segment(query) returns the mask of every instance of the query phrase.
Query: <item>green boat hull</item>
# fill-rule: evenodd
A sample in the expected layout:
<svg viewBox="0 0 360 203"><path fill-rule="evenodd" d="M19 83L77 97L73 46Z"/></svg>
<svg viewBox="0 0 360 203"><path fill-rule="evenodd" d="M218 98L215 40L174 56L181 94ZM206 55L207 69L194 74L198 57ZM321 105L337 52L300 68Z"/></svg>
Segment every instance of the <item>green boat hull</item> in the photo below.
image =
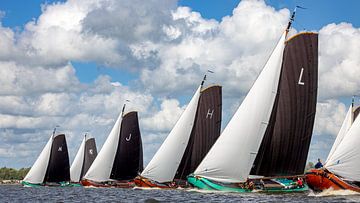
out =
<svg viewBox="0 0 360 203"><path fill-rule="evenodd" d="M83 186L79 183L75 183L63 182L56 183L56 185L49 185L44 183L36 184L24 181L22 181L21 184L25 187L38 187L47 186L64 187L80 187Z"/></svg>
<svg viewBox="0 0 360 203"><path fill-rule="evenodd" d="M191 175L187 177L188 182L195 187L200 189L207 190L223 191L230 192L237 192L242 193L247 192L251 192L251 190L238 187L232 187L215 183L205 178L201 177L196 177Z"/></svg>
<svg viewBox="0 0 360 203"><path fill-rule="evenodd" d="M207 190L221 191L230 192L236 192L241 193L250 192L254 191L251 189L247 189L239 187L241 186L236 186L236 184L224 184L215 182L210 180L203 177L196 177L190 174L187 178L188 182L195 187L200 189ZM294 182L283 179L277 179L277 181L282 183L281 184L285 187L267 188L255 189L256 192L280 193L304 192L308 191L309 189L308 185L306 184L305 183L303 187L295 187L291 184Z"/></svg>

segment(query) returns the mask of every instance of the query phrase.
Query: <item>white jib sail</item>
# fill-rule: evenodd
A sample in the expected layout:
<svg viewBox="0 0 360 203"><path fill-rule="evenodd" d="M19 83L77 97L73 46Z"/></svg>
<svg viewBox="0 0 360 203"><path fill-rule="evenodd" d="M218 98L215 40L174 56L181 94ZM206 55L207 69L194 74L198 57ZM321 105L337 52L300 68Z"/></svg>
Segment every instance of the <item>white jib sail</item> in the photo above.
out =
<svg viewBox="0 0 360 203"><path fill-rule="evenodd" d="M218 139L193 174L213 180L227 183L242 182L246 180L250 172L253 163L259 148L270 118L277 92L285 43L285 33L284 33L257 79L240 106Z"/></svg>
<svg viewBox="0 0 360 203"><path fill-rule="evenodd" d="M85 136L76 155L72 164L70 168L70 178L72 182L79 182L81 177L81 171L83 166L84 160L85 146L86 138Z"/></svg>
<svg viewBox="0 0 360 203"><path fill-rule="evenodd" d="M337 148L339 144L340 144L350 128L352 124L352 118L353 110L352 106L350 106L345 118L341 127L339 131L335 141L327 158L325 163L325 167L329 165L332 165L335 164L330 161L333 154Z"/></svg>
<svg viewBox="0 0 360 203"><path fill-rule="evenodd" d="M142 173L141 176L145 177L149 179L154 180L160 183L172 181L174 177L182 158L188 143L195 120L195 117L197 109L201 86L200 86L195 93L193 97L183 113L173 128L170 133Z"/></svg>
<svg viewBox="0 0 360 203"><path fill-rule="evenodd" d="M50 152L53 140L51 135L49 140L45 146L37 159L23 180L24 181L35 184L38 184L43 183L46 172L48 165L50 156Z"/></svg>
<svg viewBox="0 0 360 203"><path fill-rule="evenodd" d="M333 153L331 157L326 164L326 168L330 171L348 180L356 181L360 181L360 122L360 118L355 119L355 120L345 136L336 149Z"/></svg>
<svg viewBox="0 0 360 203"><path fill-rule="evenodd" d="M120 130L122 119L122 118L121 114L120 114L108 137L105 142L99 153L90 167L88 171L83 178L84 179L92 180L95 181L100 182L107 181L110 179L110 175L115 157L118 145L119 139Z"/></svg>

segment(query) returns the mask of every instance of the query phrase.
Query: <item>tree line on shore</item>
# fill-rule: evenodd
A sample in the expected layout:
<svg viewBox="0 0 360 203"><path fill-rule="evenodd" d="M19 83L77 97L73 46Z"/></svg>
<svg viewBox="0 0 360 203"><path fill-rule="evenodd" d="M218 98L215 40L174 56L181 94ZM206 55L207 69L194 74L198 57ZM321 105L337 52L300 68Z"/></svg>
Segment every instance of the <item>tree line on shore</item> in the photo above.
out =
<svg viewBox="0 0 360 203"><path fill-rule="evenodd" d="M22 180L26 175L30 169L31 168L23 168L16 170L18 169L3 167L1 168L0 169L0 180Z"/></svg>

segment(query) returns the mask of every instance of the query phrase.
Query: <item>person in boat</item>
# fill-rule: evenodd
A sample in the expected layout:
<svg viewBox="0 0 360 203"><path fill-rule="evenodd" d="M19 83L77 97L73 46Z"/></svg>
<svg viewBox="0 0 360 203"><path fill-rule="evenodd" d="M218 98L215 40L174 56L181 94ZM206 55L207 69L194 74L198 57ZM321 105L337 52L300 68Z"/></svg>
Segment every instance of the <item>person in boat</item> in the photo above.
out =
<svg viewBox="0 0 360 203"><path fill-rule="evenodd" d="M304 187L303 181L302 178L299 177L297 180L297 186L300 188Z"/></svg>
<svg viewBox="0 0 360 203"><path fill-rule="evenodd" d="M318 160L318 161L315 166L315 169L318 169L323 167L323 165L319 157Z"/></svg>
<svg viewBox="0 0 360 203"><path fill-rule="evenodd" d="M238 183L238 186L244 189L253 190L255 187L255 185L253 181L249 180L245 181L247 182L242 183Z"/></svg>

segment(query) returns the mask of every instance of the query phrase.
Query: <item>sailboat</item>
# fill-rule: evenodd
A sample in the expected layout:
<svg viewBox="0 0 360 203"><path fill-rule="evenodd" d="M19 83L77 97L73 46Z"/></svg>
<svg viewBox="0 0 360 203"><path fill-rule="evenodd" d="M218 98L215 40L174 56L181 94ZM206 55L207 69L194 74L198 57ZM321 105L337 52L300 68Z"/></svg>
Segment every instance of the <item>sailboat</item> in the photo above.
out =
<svg viewBox="0 0 360 203"><path fill-rule="evenodd" d="M65 135L61 134L55 135L56 129L55 127L52 135L35 162L21 183L26 187L47 186L73 186L70 183L70 168L68 152Z"/></svg>
<svg viewBox="0 0 360 203"><path fill-rule="evenodd" d="M240 192L247 192L256 189L264 191L280 191L284 192L303 191L308 189L307 185L302 182L301 175L304 171L305 163L311 138L315 114L317 91L317 66L318 34L310 32L300 33L288 39L287 36L295 15L295 8L289 23L264 67L240 106L218 139L193 174L188 176L188 182L194 186L201 189Z"/></svg>
<svg viewBox="0 0 360 203"><path fill-rule="evenodd" d="M95 138L88 137L86 133L82 142L73 162L70 168L70 176L71 182L75 183L79 183L82 178L86 173L95 159L97 155L97 150L95 140Z"/></svg>
<svg viewBox="0 0 360 203"><path fill-rule="evenodd" d="M353 101L349 108L339 132L325 163L324 167L319 169L313 169L306 173L306 180L310 188L316 191L320 191L331 188L335 190L352 190L360 193L360 150L359 146L360 142L359 136L360 130L360 119L357 118L360 112L360 106L354 108L354 98Z"/></svg>
<svg viewBox="0 0 360 203"><path fill-rule="evenodd" d="M125 103L121 113L118 117L117 120L103 146L96 158L83 178L81 182L83 186L102 187L116 187L125 188L134 187L133 179L143 170L143 157L142 144L137 112L133 111L124 114L125 108Z"/></svg>
<svg viewBox="0 0 360 203"><path fill-rule="evenodd" d="M206 79L206 75L190 101L185 110L159 149L141 174L134 180L137 186L142 187L172 188L189 186L186 180L186 178L198 165L219 136L221 127L221 86L215 85L205 88L202 87Z"/></svg>

